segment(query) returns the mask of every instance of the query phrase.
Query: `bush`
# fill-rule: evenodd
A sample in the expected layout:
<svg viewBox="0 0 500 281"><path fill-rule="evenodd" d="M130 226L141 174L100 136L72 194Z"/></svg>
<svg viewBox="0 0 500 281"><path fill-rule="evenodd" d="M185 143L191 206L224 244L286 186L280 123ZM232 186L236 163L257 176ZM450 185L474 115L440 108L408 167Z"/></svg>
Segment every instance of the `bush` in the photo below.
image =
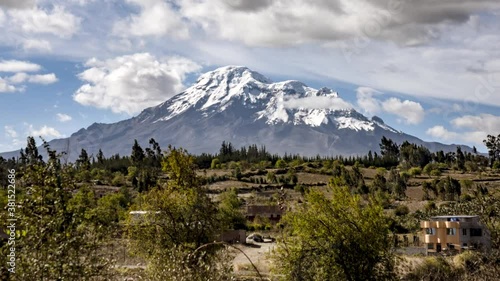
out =
<svg viewBox="0 0 500 281"><path fill-rule="evenodd" d="M500 169L500 160L499 162L498 160L494 162L492 168L496 170Z"/></svg>
<svg viewBox="0 0 500 281"><path fill-rule="evenodd" d="M436 205L434 201L428 201L424 207L424 210L427 212L429 212L436 209Z"/></svg>
<svg viewBox="0 0 500 281"><path fill-rule="evenodd" d="M418 176L422 174L422 169L419 167L413 167L415 168L411 168L408 172L409 175L413 177L414 177Z"/></svg>
<svg viewBox="0 0 500 281"><path fill-rule="evenodd" d="M212 160L211 165L211 169L219 169L220 167L220 160L217 158L216 158Z"/></svg>
<svg viewBox="0 0 500 281"><path fill-rule="evenodd" d="M114 175L113 180L112 178L111 184L114 186L120 186L118 187L124 186L126 181L125 177L122 173L118 172L115 172Z"/></svg>
<svg viewBox="0 0 500 281"><path fill-rule="evenodd" d="M441 172L439 169L435 169L430 172L430 176L438 177L441 176L442 173Z"/></svg>
<svg viewBox="0 0 500 281"><path fill-rule="evenodd" d="M286 162L282 159L281 159L277 160L277 161L275 165L275 168L281 169L286 167L287 166Z"/></svg>
<svg viewBox="0 0 500 281"><path fill-rule="evenodd" d="M404 205L398 205L395 210L395 215L398 216L404 216L408 214L409 214L410 210L409 210L408 206Z"/></svg>
<svg viewBox="0 0 500 281"><path fill-rule="evenodd" d="M427 257L424 261L408 274L405 276L404 280L413 281L427 280L440 281L446 281L455 279L459 277L462 271L456 269L453 265L444 258L440 256L435 257ZM431 279L427 278L431 277Z"/></svg>

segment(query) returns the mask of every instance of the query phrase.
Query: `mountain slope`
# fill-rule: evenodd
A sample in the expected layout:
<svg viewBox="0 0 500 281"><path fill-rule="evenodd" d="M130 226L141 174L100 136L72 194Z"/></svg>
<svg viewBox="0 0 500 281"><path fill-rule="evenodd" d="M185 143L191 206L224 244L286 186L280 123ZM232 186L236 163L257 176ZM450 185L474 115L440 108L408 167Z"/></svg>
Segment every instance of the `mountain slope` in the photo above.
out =
<svg viewBox="0 0 500 281"><path fill-rule="evenodd" d="M369 119L353 109L339 97L338 93L328 88L314 89L298 81L286 81L274 83L264 76L245 67L228 66L203 74L194 85L177 95L157 106L146 109L136 117L112 124L94 124L86 129L82 129L65 139L52 140L50 146L58 151L66 151L68 160L72 161L77 158L82 147L95 156L100 147L107 156L118 153L129 156L134 139L138 140L143 147L147 146L149 138L153 138L164 148L170 144L183 147L192 153L217 152L223 140L232 142L236 147L252 144L265 145L269 151L276 153L299 153L303 155L349 155L366 154L369 150L378 151L380 139L385 136L399 143L407 140L413 143L424 145L433 151L437 150L454 151L457 147L435 143L428 143L392 128L376 117ZM464 146L465 151L472 150Z"/></svg>

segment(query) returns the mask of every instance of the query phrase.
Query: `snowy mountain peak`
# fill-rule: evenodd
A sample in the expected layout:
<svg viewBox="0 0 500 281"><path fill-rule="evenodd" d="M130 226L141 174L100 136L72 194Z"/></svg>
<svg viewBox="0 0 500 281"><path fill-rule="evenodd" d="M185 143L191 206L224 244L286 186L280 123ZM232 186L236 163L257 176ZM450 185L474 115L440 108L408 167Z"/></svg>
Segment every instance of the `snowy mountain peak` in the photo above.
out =
<svg viewBox="0 0 500 281"><path fill-rule="evenodd" d="M224 116L234 116L250 122L263 122L269 125L288 124L296 126L301 125L312 127L328 126L335 130L346 129L357 131L373 131L376 127L388 130L394 130L376 119L371 120L354 110L351 105L340 98L337 92L325 87L317 89L308 86L302 82L295 80L273 82L268 78L244 66L225 66L206 73L200 76L196 83L184 91L157 107L145 110L138 118L141 123L146 121L154 123L168 121L189 111L199 120L213 117L224 112Z"/></svg>
<svg viewBox="0 0 500 281"><path fill-rule="evenodd" d="M253 71L246 67L242 66L225 66L216 69L212 71L206 73L200 76L196 83L198 85L208 85L211 83L219 83L224 81L230 84L235 84L246 83L254 81L268 84L273 82L270 79L264 76L257 72Z"/></svg>

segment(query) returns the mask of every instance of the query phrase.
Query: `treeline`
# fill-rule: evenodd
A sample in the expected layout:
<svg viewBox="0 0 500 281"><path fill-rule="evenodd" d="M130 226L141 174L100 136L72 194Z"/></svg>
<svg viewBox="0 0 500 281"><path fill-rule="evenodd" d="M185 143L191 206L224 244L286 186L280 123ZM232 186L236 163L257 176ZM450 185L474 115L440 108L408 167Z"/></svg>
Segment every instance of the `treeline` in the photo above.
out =
<svg viewBox="0 0 500 281"><path fill-rule="evenodd" d="M441 151L431 152L424 146L410 143L406 141L399 145L385 136L381 140L379 153L370 151L364 156L323 156L307 157L296 154L273 155L267 150L265 145L258 146L254 144L237 148L230 142L223 141L217 154L204 153L193 156L195 165L201 169L241 169L234 172L240 176L241 170L295 167L307 163L321 163L322 168L329 170L333 162L348 166L360 165L361 167L384 168L389 169L397 167L404 171L415 172L415 168L423 169L422 173L437 175L443 168L474 172L491 167L496 169L500 167L500 135L496 137L489 135L485 141L489 154L489 158L477 153L476 148L471 152L463 152L459 145L454 152L447 152ZM74 176L81 182L104 182L118 186L124 185L126 181L130 181L134 187L141 191L156 185L161 176L161 160L163 156L163 150L155 139L151 138L148 147L142 148L135 139L129 156L122 156L115 154L106 158L101 150L95 155L91 155L83 148L74 164ZM26 148L20 150L20 154L18 158L5 159L0 156L0 176L6 173L7 169L18 169L36 161L44 161L39 153L33 137L28 137ZM4 187L6 177L1 176L0 183ZM328 174L331 172L322 172Z"/></svg>

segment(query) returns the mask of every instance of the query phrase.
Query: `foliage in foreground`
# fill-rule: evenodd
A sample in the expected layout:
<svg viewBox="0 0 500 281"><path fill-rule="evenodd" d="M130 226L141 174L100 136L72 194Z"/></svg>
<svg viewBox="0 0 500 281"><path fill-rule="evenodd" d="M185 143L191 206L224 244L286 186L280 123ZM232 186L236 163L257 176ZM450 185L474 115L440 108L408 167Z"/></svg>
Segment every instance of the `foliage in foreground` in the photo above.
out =
<svg viewBox="0 0 500 281"><path fill-rule="evenodd" d="M201 251L195 251L199 247L215 240L222 226L217 207L208 196L205 189L201 186L192 157L185 151L181 149L170 148L162 164L164 171L168 173L170 180L165 186L158 187L144 194L139 200L135 208L146 212L142 215L129 218L127 225L127 233L130 240L130 248L135 254L144 258L148 264L147 272L151 280L201 280L230 280L232 268L227 266L230 257L222 254L220 248L210 247Z"/></svg>
<svg viewBox="0 0 500 281"><path fill-rule="evenodd" d="M392 254L388 223L383 213L382 207L372 201L364 205L360 196L351 194L346 187L331 187L330 199L323 192L312 189L305 197L305 203L287 214L284 218L285 229L283 237L279 244L274 260L276 264L276 271L284 276L283 280L388 280L393 279L394 258Z"/></svg>
<svg viewBox="0 0 500 281"><path fill-rule="evenodd" d="M46 146L50 157L48 162L44 163L35 157L25 166L23 178L18 180L20 184L17 188L19 192L23 191L23 200L19 199L16 210L16 236L15 245L2 245L2 259L7 250L11 247L15 247L16 261L15 273L8 277L4 275L2 279L19 280L105 280L108 272L109 261L99 250L106 236L106 228L96 223L86 210L92 207L93 196L85 197L83 192L81 200L76 200L71 193L75 187L72 179L66 171L68 167L62 166L57 155ZM6 222L6 213L2 213L2 219ZM24 182L28 186L21 186ZM6 263L2 262L2 267Z"/></svg>

